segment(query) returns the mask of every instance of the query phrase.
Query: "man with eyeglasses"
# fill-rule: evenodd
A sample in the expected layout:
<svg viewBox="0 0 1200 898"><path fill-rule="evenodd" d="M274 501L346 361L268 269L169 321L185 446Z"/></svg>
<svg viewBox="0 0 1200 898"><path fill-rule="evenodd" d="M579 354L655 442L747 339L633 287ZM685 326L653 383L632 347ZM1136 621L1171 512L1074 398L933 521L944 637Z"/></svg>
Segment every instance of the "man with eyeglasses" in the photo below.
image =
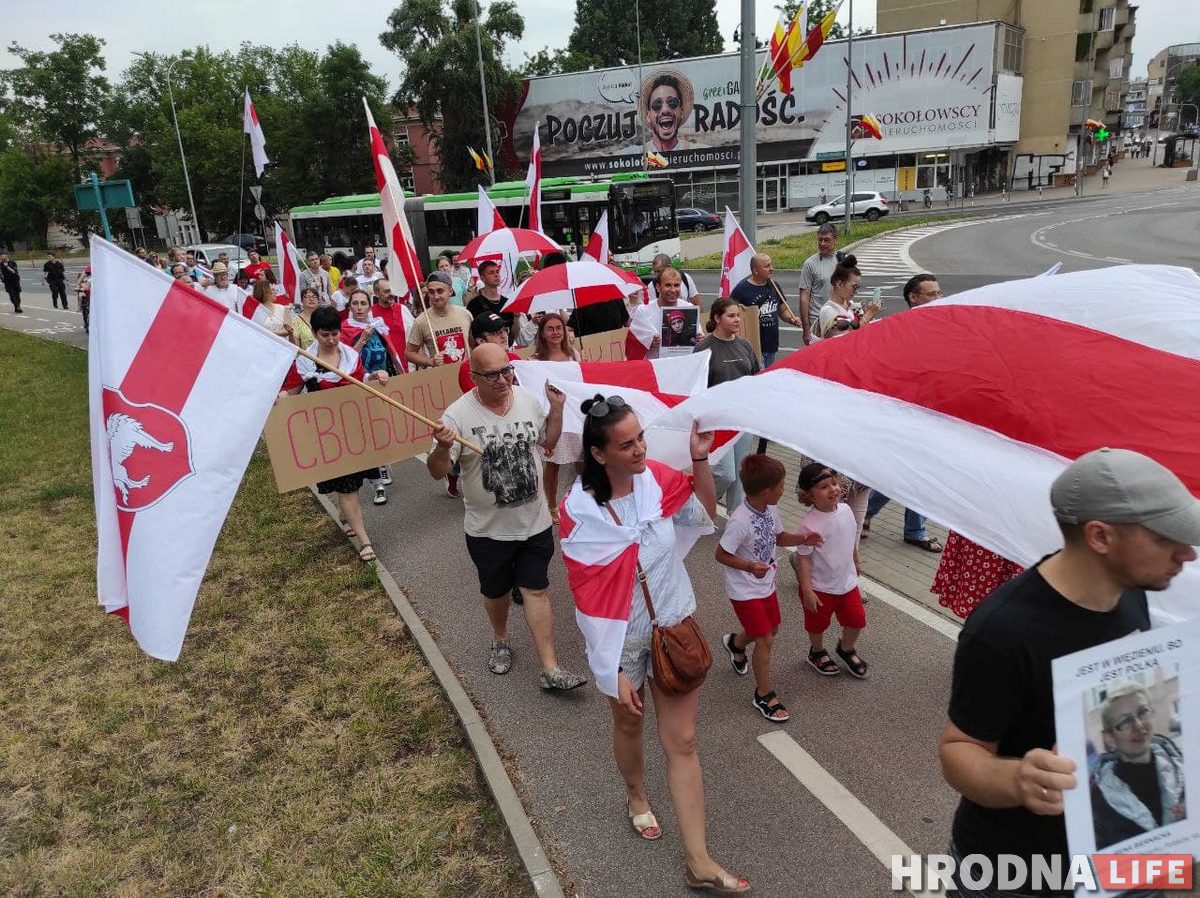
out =
<svg viewBox="0 0 1200 898"><path fill-rule="evenodd" d="M944 547L936 537L929 537L926 528L927 520L925 516L906 508L904 519L903 538L905 543L932 553L940 553L944 551ZM912 277L903 288L903 294L907 307L911 309L926 304L942 297L942 292L935 276L926 272ZM860 536L864 539L869 537L872 519L891 501L889 497L876 490L871 492Z"/></svg>
<svg viewBox="0 0 1200 898"><path fill-rule="evenodd" d="M554 553L553 529L542 480L542 457L552 453L561 434L564 394L547 384L548 411L544 411L536 396L513 383L515 372L504 347L482 342L471 354L471 374L474 388L449 406L442 417L426 467L437 481L447 476L456 461L461 465L461 487L465 510L464 526L468 552L476 567L483 601L493 632L487 663L492 674L504 675L512 668L512 654L508 634L508 618L514 586L520 590L526 619L541 666L540 685L544 690L565 691L581 687L588 679L560 668L554 648L552 611L548 595L548 565ZM455 439L456 434L475 444L483 453L466 450Z"/></svg>
<svg viewBox="0 0 1200 898"><path fill-rule="evenodd" d="M1182 752L1173 740L1155 732L1156 711L1148 691L1140 683L1128 682L1115 687L1107 696L1100 710L1104 740L1110 750L1100 756L1092 779L1091 801L1097 850L1102 849L1186 818L1183 759Z"/></svg>
<svg viewBox="0 0 1200 898"><path fill-rule="evenodd" d="M1050 488L1051 507L1064 541L1064 547L997 589L969 616L958 639L947 722L938 749L945 780L962 796L952 826L951 851L959 860L978 853L996 863L999 855L1018 855L1032 868L1034 855L1069 868L1062 792L1087 783L1087 770L1077 771L1075 761L1057 754L1051 664L1058 658L1151 628L1146 591L1162 591L1197 554L1193 546L1200 545L1200 504L1175 474L1152 459L1130 450L1103 448L1082 455L1057 477ZM1003 889L979 892L959 883L958 898L1016 895ZM1112 727L1127 712L1111 715ZM1128 744L1132 756L1138 756L1137 744Z"/></svg>

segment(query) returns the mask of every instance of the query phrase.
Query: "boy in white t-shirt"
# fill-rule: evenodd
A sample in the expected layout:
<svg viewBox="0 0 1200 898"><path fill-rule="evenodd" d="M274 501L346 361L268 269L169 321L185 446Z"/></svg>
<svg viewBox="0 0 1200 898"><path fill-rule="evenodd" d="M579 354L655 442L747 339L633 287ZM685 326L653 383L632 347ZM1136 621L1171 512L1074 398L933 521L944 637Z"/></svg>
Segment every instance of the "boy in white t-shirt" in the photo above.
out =
<svg viewBox="0 0 1200 898"><path fill-rule="evenodd" d="M724 565L727 591L742 628L739 632L726 634L722 640L735 673L745 676L748 668L746 650L752 642L755 646L752 659L755 681L753 704L768 721L786 723L790 716L772 688L770 677L770 654L781 619L775 585L776 569L774 554L776 546L820 545L821 537L813 532L789 533L784 531L777 507L785 487L786 472L782 463L766 454L751 454L743 459L739 475L746 499L731 511L723 534L715 553L717 560Z"/></svg>
<svg viewBox="0 0 1200 898"><path fill-rule="evenodd" d="M834 651L852 675L861 679L867 677L867 665L855 650L855 643L866 622L862 598L858 587L859 561L857 549L857 525L849 505L840 504L841 490L837 475L831 468L815 461L802 468L798 480L798 498L812 507L801 520L801 528L817 532L824 538L820 547L797 546L796 556L800 595L804 610L805 628L809 635L811 646L807 661L818 673L827 676L837 675L840 670L823 646L823 636L835 614L842 627L842 634Z"/></svg>

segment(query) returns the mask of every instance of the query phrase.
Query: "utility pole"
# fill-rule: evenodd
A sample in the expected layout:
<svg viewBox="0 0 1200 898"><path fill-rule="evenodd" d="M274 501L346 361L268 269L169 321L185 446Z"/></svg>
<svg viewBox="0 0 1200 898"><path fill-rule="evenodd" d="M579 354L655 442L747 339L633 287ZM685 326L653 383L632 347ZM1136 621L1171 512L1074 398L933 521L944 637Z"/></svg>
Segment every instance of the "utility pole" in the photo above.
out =
<svg viewBox="0 0 1200 898"><path fill-rule="evenodd" d="M852 92L853 60L852 51L853 29L853 0L848 0L849 12L846 55L847 65L846 92L846 123L845 168L846 173L844 205L845 210L844 227L844 236L848 237L851 232L851 226L853 203L853 161L851 157L852 151Z"/></svg>
<svg viewBox="0 0 1200 898"><path fill-rule="evenodd" d="M741 0L741 10L740 103L741 107L740 136L740 168L741 226L751 246L756 243L757 179L756 111L757 105L756 88L756 45L755 0Z"/></svg>
<svg viewBox="0 0 1200 898"><path fill-rule="evenodd" d="M491 183L494 187L495 182L494 161L486 87L486 83L483 59L479 0L474 0L476 23L477 54L479 69L484 130L487 158L492 162L488 167L488 172Z"/></svg>

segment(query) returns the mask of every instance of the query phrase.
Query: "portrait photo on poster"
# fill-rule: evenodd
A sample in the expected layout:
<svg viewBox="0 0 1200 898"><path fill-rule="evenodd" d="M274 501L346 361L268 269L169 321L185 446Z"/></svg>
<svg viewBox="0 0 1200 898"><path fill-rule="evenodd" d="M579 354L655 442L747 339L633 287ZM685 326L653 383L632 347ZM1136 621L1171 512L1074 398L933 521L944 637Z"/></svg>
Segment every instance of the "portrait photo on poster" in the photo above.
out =
<svg viewBox="0 0 1200 898"><path fill-rule="evenodd" d="M691 353L698 339L699 308L693 306L682 308L664 308L662 314L661 335L662 356Z"/></svg>
<svg viewBox="0 0 1200 898"><path fill-rule="evenodd" d="M1107 854L1196 853L1200 848L1200 822L1188 810L1186 781L1200 782L1195 741L1200 721L1196 690L1200 682L1200 618L1134 634L1052 661L1057 753L1075 760L1078 787L1062 793L1069 849L1072 854Z"/></svg>

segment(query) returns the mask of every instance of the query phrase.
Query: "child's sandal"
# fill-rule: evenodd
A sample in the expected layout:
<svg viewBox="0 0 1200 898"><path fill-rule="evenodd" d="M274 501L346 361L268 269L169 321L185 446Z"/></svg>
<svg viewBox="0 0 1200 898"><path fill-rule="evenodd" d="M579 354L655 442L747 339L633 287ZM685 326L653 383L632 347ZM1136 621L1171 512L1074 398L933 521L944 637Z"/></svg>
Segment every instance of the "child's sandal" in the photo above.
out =
<svg viewBox="0 0 1200 898"><path fill-rule="evenodd" d="M778 700L774 690L760 696L755 690L753 701L753 705L767 720L777 723L787 723L790 719L790 715L785 706Z"/></svg>
<svg viewBox="0 0 1200 898"><path fill-rule="evenodd" d="M826 650L814 651L810 651L807 658L807 663L817 672L824 676L834 676L840 674L840 669Z"/></svg>
<svg viewBox="0 0 1200 898"><path fill-rule="evenodd" d="M867 676L868 667L855 650L851 649L847 651L842 648L839 642L835 650L837 655L847 667L850 673L857 678L864 680Z"/></svg>

